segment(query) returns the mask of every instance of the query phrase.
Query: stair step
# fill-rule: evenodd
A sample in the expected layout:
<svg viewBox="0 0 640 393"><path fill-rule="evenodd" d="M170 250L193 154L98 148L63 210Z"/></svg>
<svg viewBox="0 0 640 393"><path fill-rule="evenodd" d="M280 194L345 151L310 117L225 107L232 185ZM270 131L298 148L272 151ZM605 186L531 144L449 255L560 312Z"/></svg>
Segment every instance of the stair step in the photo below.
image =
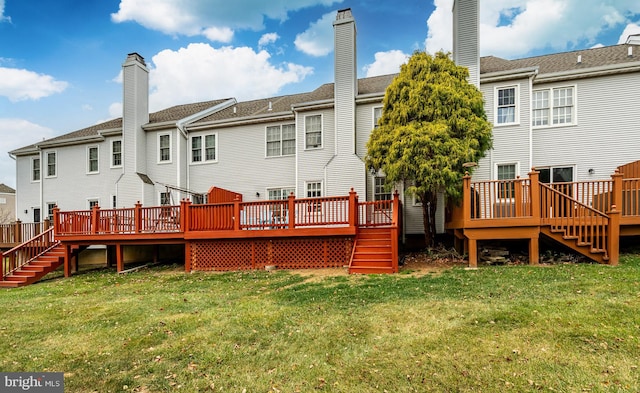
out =
<svg viewBox="0 0 640 393"><path fill-rule="evenodd" d="M20 282L10 281L0 281L0 288L4 287L5 288L14 288L19 287L21 283Z"/></svg>
<svg viewBox="0 0 640 393"><path fill-rule="evenodd" d="M5 277L4 276L4 280L10 282L25 282L27 281L29 277L24 276L20 276L10 275Z"/></svg>
<svg viewBox="0 0 640 393"><path fill-rule="evenodd" d="M22 277L35 277L37 274L37 272L31 271L26 271L21 269L17 270L12 273L12 275Z"/></svg>
<svg viewBox="0 0 640 393"><path fill-rule="evenodd" d="M24 266L21 269L25 271L42 272L46 269L42 266L28 264Z"/></svg>
<svg viewBox="0 0 640 393"><path fill-rule="evenodd" d="M580 238L577 236L573 236L565 235L562 237L566 240L576 240Z"/></svg>
<svg viewBox="0 0 640 393"><path fill-rule="evenodd" d="M349 273L362 274L393 274L393 268L389 266L351 266L349 269Z"/></svg>

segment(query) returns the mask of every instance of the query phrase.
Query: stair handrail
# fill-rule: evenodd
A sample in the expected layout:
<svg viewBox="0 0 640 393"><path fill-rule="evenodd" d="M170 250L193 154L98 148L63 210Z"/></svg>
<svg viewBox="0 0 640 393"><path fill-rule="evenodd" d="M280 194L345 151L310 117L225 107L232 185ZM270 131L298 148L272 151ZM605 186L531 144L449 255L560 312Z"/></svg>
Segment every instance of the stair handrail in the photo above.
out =
<svg viewBox="0 0 640 393"><path fill-rule="evenodd" d="M578 237L590 235L591 245L591 249L602 250L608 256L610 252L607 240L607 236L609 236L610 219L609 215L583 203L577 199L557 190L546 184L540 182L541 199L541 223L551 225L557 229L565 230L565 235ZM552 207L551 199L547 195L554 195L557 197L556 202L561 205L565 205L566 210L558 212L558 209L553 209L554 213L561 213L555 217L549 212ZM577 216L573 214L579 207L582 214ZM565 204L569 204L568 208Z"/></svg>
<svg viewBox="0 0 640 393"><path fill-rule="evenodd" d="M56 241L54 235L54 227L51 227L43 232L7 251L2 254L2 280L14 272L59 244L59 241Z"/></svg>

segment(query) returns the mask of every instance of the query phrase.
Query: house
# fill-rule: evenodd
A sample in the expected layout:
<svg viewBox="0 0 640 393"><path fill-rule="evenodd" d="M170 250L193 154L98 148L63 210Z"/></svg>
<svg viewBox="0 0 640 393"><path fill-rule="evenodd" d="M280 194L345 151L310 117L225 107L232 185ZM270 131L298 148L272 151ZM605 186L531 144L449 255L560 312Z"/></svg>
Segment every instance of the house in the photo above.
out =
<svg viewBox="0 0 640 393"><path fill-rule="evenodd" d="M123 117L11 151L17 166L17 217L23 221L37 221L52 215L55 205L63 211L89 209L97 205L103 208L132 207L138 202L145 206L176 205L184 197L200 203L211 185L241 193L245 201L285 199L291 192L300 198L347 195L352 189L365 200L387 200L391 198L381 173L370 173L364 166L365 144L380 115L384 94L394 75L357 79L355 21L350 9L338 11L335 23L335 80L309 92L242 102L225 97L205 102L180 105L149 114L148 106L148 69L142 55L130 53L123 64ZM487 114L494 126L494 147L473 171L473 181L513 181L525 177L534 166L542 183L586 181L609 176L616 168L640 158L640 70L640 46L636 35L625 44L514 60L479 56L478 1L454 2L454 60L470 69L470 81L478 86L485 97ZM403 234L422 234L422 210L399 186L403 212ZM471 233L456 225L445 225L444 201L439 201L437 232L454 229L459 237L468 240ZM513 199L509 186L496 194L502 202Z"/></svg>
<svg viewBox="0 0 640 393"><path fill-rule="evenodd" d="M16 217L16 199L15 197L16 191L12 188L4 184L0 184L0 224L6 224L10 223L14 221Z"/></svg>

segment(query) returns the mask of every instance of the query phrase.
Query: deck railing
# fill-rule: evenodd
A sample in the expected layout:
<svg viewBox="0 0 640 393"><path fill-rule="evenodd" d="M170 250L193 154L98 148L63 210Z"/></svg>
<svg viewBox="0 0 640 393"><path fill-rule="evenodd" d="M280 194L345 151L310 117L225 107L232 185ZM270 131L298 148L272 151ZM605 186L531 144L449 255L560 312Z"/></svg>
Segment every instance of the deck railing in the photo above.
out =
<svg viewBox="0 0 640 393"><path fill-rule="evenodd" d="M13 223L7 224L0 224L0 244L5 245L17 245L25 240L30 239L41 233L50 227L50 221L46 218L43 222L33 223L24 223L19 220Z"/></svg>
<svg viewBox="0 0 640 393"><path fill-rule="evenodd" d="M23 243L3 253L2 272L2 279L9 274L25 265L29 262L47 251L56 245L57 243L54 237L54 228L52 227Z"/></svg>
<svg viewBox="0 0 640 393"><path fill-rule="evenodd" d="M296 199L292 194L285 200L242 202L239 197L233 202L206 204L194 204L184 199L179 206L142 207L138 202L134 208L116 209L101 209L96 205L92 210L78 211L61 211L56 207L54 211L56 236L130 234L212 231L270 230L321 227L399 226L399 200L396 194L393 200L370 202L358 202L357 194L353 191L347 196Z"/></svg>

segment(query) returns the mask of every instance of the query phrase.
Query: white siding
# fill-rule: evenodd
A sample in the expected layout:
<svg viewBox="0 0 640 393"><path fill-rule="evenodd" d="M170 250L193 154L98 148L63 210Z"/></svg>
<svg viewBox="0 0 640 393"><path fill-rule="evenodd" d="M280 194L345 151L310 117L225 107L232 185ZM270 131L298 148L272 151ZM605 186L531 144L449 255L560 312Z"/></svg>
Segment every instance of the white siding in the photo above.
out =
<svg viewBox="0 0 640 393"><path fill-rule="evenodd" d="M470 75L469 81L476 86L480 86L479 79L479 72L480 68L479 57L479 4L478 0L455 0L453 8L453 57L456 64L467 67Z"/></svg>
<svg viewBox="0 0 640 393"><path fill-rule="evenodd" d="M40 208L40 182L32 182L31 161L33 157L37 157L40 155L32 155L30 156L20 156L16 157L16 165L17 169L16 176L16 198L17 202L16 207L17 211L16 214L17 218L24 222L33 222L33 208Z"/></svg>
<svg viewBox="0 0 640 393"><path fill-rule="evenodd" d="M636 107L640 99L640 79L638 73L633 73L549 84L534 85L534 89L556 87L575 86L577 98L576 109L576 125L559 127L533 128L534 166L575 165L576 171L576 180L591 180L607 178L611 175L617 166L640 159L640 110ZM589 169L595 169L593 174L588 173Z"/></svg>
<svg viewBox="0 0 640 393"><path fill-rule="evenodd" d="M297 156L296 155L297 174L296 195L302 195L305 188L305 182L310 181L325 181L325 168L334 155L335 149L335 136L334 113L332 109L327 109L320 111L311 111L299 112L296 120ZM318 114L322 114L323 140L323 147L320 149L305 149L305 116L313 116ZM325 191L323 190L323 195L330 195Z"/></svg>

